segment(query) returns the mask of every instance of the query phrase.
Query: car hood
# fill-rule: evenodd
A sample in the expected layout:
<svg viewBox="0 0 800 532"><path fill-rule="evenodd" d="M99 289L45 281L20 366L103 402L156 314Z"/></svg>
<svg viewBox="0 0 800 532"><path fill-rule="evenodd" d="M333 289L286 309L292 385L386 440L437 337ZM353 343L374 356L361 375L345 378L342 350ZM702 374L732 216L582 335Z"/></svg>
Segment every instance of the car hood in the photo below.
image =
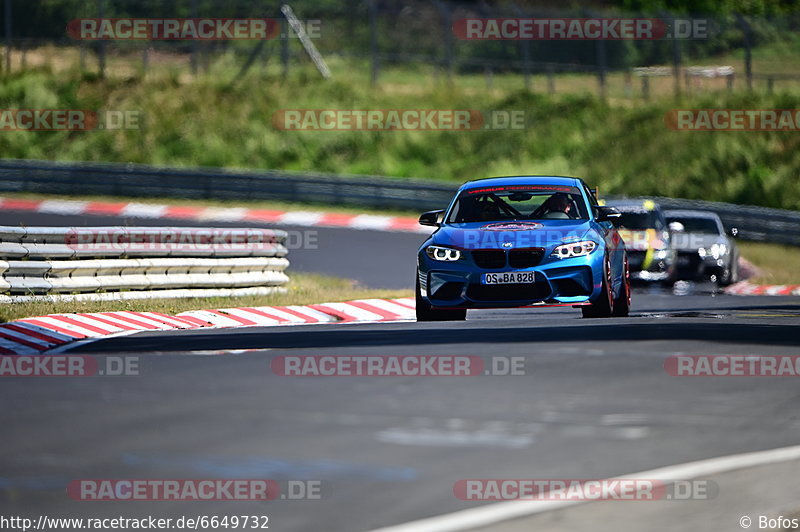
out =
<svg viewBox="0 0 800 532"><path fill-rule="evenodd" d="M654 229L637 230L623 229L619 229L619 234L625 243L627 250L645 251L651 249L660 249L664 248L666 244L659 237L659 232Z"/></svg>
<svg viewBox="0 0 800 532"><path fill-rule="evenodd" d="M672 234L672 245L674 249L688 251L694 251L700 248L708 248L715 244L727 244L727 238L721 235L705 233L694 233L680 232Z"/></svg>
<svg viewBox="0 0 800 532"><path fill-rule="evenodd" d="M504 249L542 247L547 247L565 242L592 239L602 243L602 239L596 235L589 220L543 220L534 222L525 221L515 222L484 222L449 224L442 226L432 237L432 244L452 246L464 249Z"/></svg>

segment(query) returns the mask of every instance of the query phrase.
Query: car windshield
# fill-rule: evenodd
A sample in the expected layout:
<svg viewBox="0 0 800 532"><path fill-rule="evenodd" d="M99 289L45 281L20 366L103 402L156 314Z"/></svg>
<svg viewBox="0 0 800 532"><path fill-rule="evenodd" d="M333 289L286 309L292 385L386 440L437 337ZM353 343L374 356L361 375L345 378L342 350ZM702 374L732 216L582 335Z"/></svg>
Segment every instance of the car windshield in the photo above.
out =
<svg viewBox="0 0 800 532"><path fill-rule="evenodd" d="M563 219L589 219L583 197L576 187L536 187L514 186L512 187L494 187L482 189L470 189L462 192L454 204L447 219L448 223L490 222L495 221Z"/></svg>
<svg viewBox="0 0 800 532"><path fill-rule="evenodd" d="M685 232L694 233L716 234L720 234L720 229L715 219L704 217L669 217L667 222L678 222L682 224Z"/></svg>
<svg viewBox="0 0 800 532"><path fill-rule="evenodd" d="M619 229L638 230L642 230L654 228L656 224L656 215L654 211L622 211L621 216L616 220L615 224Z"/></svg>

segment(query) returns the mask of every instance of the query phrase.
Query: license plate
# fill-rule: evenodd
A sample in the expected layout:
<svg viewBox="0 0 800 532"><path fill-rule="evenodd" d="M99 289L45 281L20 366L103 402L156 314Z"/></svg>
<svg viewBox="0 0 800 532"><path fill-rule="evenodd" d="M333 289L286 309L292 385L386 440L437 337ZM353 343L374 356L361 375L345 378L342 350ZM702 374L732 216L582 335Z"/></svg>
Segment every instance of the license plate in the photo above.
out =
<svg viewBox="0 0 800 532"><path fill-rule="evenodd" d="M512 284L535 283L535 273L524 271L522 272L487 273L483 275L482 283L487 285L498 284Z"/></svg>

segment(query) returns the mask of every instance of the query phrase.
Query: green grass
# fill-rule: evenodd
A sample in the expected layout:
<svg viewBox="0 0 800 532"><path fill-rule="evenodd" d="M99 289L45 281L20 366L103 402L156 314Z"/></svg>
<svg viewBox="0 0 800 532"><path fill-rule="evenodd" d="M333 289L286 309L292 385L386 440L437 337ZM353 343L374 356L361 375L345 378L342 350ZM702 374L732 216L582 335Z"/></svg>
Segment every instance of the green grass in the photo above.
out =
<svg viewBox="0 0 800 532"><path fill-rule="evenodd" d="M440 76L436 82L424 69L386 68L377 88L370 88L366 66L334 58L330 62L335 77L324 82L310 66L292 66L288 80L280 79L277 65L256 69L232 86L239 64L229 54L213 62L208 71L194 78L182 67L168 65L143 77L131 69L103 80L65 66L60 69L43 67L0 77L0 108L66 108L140 110L145 114L144 129L127 131L53 132L5 131L0 137L0 152L4 157L122 162L180 166L213 166L413 177L459 182L485 176L529 173L579 175L608 194L661 195L800 209L800 187L795 186L800 160L798 132L675 132L664 126L664 115L672 108L800 108L800 91L768 95L763 91L730 94L711 85L675 103L668 88L663 96L655 86L653 102L620 98L621 78L610 77L611 98L605 103L592 96L595 82L591 76L564 75L557 79L558 90L567 92L554 96L524 91L520 76L496 75L489 91L481 74L459 76L450 88ZM301 108L379 108L521 110L527 113L528 128L521 130L451 132L445 131L280 131L270 123L275 110ZM774 63L780 56L800 71L798 60L780 49L764 56ZM543 79L534 79L536 90L544 90ZM737 59L727 56L705 64Z"/></svg>
<svg viewBox="0 0 800 532"><path fill-rule="evenodd" d="M59 313L79 313L117 311L121 310L172 314L191 310L262 306L300 305L329 302L337 302L357 299L414 297L412 291L376 289L369 289L359 286L355 281L320 275L295 273L290 275L291 280L287 287L287 293L262 296L138 300L97 302L19 303L0 305L0 322L5 322L20 318Z"/></svg>
<svg viewBox="0 0 800 532"><path fill-rule="evenodd" d="M761 270L760 274L750 279L751 284L800 284L800 248L773 244L750 242L737 242L741 255Z"/></svg>

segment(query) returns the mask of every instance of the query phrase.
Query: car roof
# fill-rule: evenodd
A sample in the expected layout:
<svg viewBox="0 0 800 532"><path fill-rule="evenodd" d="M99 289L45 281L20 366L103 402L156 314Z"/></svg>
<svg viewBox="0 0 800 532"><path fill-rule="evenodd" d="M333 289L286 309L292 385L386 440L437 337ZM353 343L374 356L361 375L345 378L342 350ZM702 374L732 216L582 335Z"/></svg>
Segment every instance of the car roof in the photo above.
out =
<svg viewBox="0 0 800 532"><path fill-rule="evenodd" d="M665 216L670 217L697 218L705 218L717 220L720 217L717 214L711 211L693 210L676 210L668 210L664 211Z"/></svg>
<svg viewBox="0 0 800 532"><path fill-rule="evenodd" d="M606 200L606 205L614 207L622 211L654 211L661 210L659 204L649 199L613 199L611 200Z"/></svg>
<svg viewBox="0 0 800 532"><path fill-rule="evenodd" d="M529 176L506 176L485 178L466 182L462 185L461 190L465 190L474 188L492 186L527 185L544 185L567 186L575 186L579 187L582 181L576 177L528 175Z"/></svg>

